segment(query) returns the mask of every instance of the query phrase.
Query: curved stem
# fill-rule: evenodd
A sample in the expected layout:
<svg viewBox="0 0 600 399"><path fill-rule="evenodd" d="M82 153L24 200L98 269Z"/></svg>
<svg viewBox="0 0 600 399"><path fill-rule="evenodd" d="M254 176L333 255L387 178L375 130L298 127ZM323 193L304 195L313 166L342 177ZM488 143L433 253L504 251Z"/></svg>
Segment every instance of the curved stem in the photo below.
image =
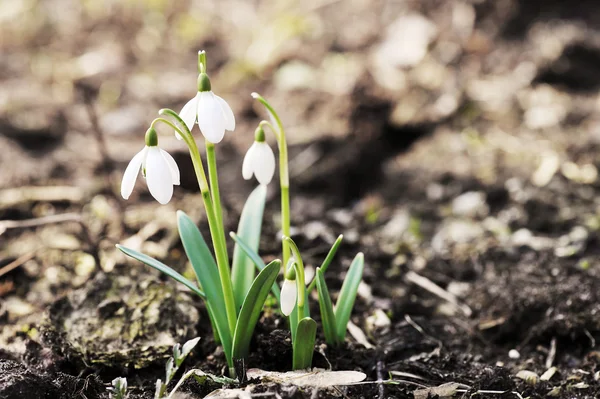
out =
<svg viewBox="0 0 600 399"><path fill-rule="evenodd" d="M295 243L290 237L284 236L283 240L287 243L294 257L295 263L296 278L298 291L298 296L297 300L298 308L303 307L305 302L305 293L306 287L304 267L303 261L301 257L300 251Z"/></svg>
<svg viewBox="0 0 600 399"><path fill-rule="evenodd" d="M152 127L157 122L165 123L177 131L181 136L188 146L194 169L201 192L206 211L211 236L216 258L225 304L229 328L232 335L235 330L237 320L237 316L229 267L229 262L223 232L222 224L216 216L215 208L198 148L194 139L187 127L184 128L185 132L169 120L162 118L156 118L151 125ZM166 113L172 116L177 120L179 124L183 123L177 114L170 110L161 110L160 113ZM215 180L216 178L216 168L215 170Z"/></svg>
<svg viewBox="0 0 600 399"><path fill-rule="evenodd" d="M277 129L273 129L273 125L268 124L275 133L278 142L279 158L280 185L281 191L281 212L282 234L287 237L291 236L290 221L289 180L288 155L285 131L278 115L270 104L261 96L257 92L251 95L265 106L273 122L277 125ZM283 260L282 264L285 265L290 256L290 247L282 240L282 256Z"/></svg>

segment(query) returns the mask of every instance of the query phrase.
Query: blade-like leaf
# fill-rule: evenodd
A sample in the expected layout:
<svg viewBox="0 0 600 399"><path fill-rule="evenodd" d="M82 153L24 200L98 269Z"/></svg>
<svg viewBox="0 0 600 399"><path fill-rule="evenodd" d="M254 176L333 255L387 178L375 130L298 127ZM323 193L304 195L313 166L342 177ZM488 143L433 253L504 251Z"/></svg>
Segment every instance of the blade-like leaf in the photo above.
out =
<svg viewBox="0 0 600 399"><path fill-rule="evenodd" d="M347 325L350 318L353 306L356 298L358 287L362 278L364 266L364 256L362 253L358 253L352 262L342 286L336 303L335 312L337 337L340 342L343 342L345 338Z"/></svg>
<svg viewBox="0 0 600 399"><path fill-rule="evenodd" d="M237 236L241 238L254 252L258 252L267 189L265 185L260 185L253 190L248 198L243 208L238 225ZM232 265L232 280L234 293L236 304L239 310L253 281L255 275L253 262L249 256L236 243L233 254Z"/></svg>
<svg viewBox="0 0 600 399"><path fill-rule="evenodd" d="M317 268L315 277L319 301L320 312L323 326L323 329L326 341L329 345L336 346L338 343L336 328L336 319L328 289L324 277L323 272L321 268Z"/></svg>
<svg viewBox="0 0 600 399"><path fill-rule="evenodd" d="M265 264L258 254L253 250L239 237L235 233L231 232L230 236L236 243L246 254L252 261L258 270L259 272L263 270L265 266ZM276 282L272 287L272 291L276 298L279 303L280 297L280 289Z"/></svg>
<svg viewBox="0 0 600 399"><path fill-rule="evenodd" d="M191 263L198 280L205 291L207 301L213 322L216 327L229 363L231 359L231 353L232 333L229 329L228 321L226 315L225 303L217 266L212 255L199 230L193 221L182 211L177 211L179 233L186 253Z"/></svg>
<svg viewBox="0 0 600 399"><path fill-rule="evenodd" d="M282 263L278 260L274 260L263 269L254 280L243 303L236 326L233 342L233 359L243 359L247 357L251 338L265 301L269 292L270 288L276 279Z"/></svg>
<svg viewBox="0 0 600 399"><path fill-rule="evenodd" d="M186 286L187 287L199 296L206 299L206 295L192 282L168 266L157 260L149 256L129 248L117 244L116 247L125 254L163 273Z"/></svg>
<svg viewBox="0 0 600 399"><path fill-rule="evenodd" d="M301 319L297 326L296 335L293 345L293 370L307 369L311 367L317 328L316 322L308 317Z"/></svg>
<svg viewBox="0 0 600 399"><path fill-rule="evenodd" d="M340 246L344 236L340 234L332 246L322 264L320 267L324 274L335 256ZM313 278L313 280L310 284L307 290L309 294L315 288L316 282L316 278Z"/></svg>

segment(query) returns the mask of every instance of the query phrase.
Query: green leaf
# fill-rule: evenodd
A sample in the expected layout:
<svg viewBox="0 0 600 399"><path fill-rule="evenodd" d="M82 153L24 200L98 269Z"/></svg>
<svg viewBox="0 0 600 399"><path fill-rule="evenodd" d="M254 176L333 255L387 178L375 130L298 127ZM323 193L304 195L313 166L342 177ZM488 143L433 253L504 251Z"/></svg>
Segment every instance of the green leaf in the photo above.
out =
<svg viewBox="0 0 600 399"><path fill-rule="evenodd" d="M192 282L173 269L157 260L149 256L129 248L117 244L116 247L125 254L163 273L186 286L187 287L199 296L206 299L206 295Z"/></svg>
<svg viewBox="0 0 600 399"><path fill-rule="evenodd" d="M247 357L251 338L265 301L269 292L271 286L277 278L281 265L280 260L274 260L263 269L254 280L243 303L236 326L233 342L233 359L243 359Z"/></svg>
<svg viewBox="0 0 600 399"><path fill-rule="evenodd" d="M356 298L358 287L362 278L364 266L364 256L362 253L358 253L352 262L342 286L336 303L335 314L337 326L336 328L338 340L343 342L345 338L347 325L350 318L353 306Z"/></svg>
<svg viewBox="0 0 600 399"><path fill-rule="evenodd" d="M324 274L335 256L340 246L343 239L343 235L339 235L329 251L320 268ZM313 280L310 284L307 290L310 294L315 287L316 283L316 278L313 278Z"/></svg>
<svg viewBox="0 0 600 399"><path fill-rule="evenodd" d="M265 185L260 185L253 190L248 198L243 208L238 225L237 236L241 238L254 252L258 252L263 216L266 198L267 189ZM232 265L232 279L235 301L238 309L240 308L253 281L255 275L253 262L246 252L236 243L233 254Z"/></svg>
<svg viewBox="0 0 600 399"><path fill-rule="evenodd" d="M293 369L296 370L307 369L311 367L315 341L317 324L314 320L309 317L301 319L297 326L296 335L293 345Z"/></svg>
<svg viewBox="0 0 600 399"><path fill-rule="evenodd" d="M226 313L224 296L216 263L208 247L195 223L182 211L178 211L177 214L179 233L186 253L191 263L197 278L206 293L206 299L208 308L222 344L229 364L231 364L231 355L232 333L229 329Z"/></svg>
<svg viewBox="0 0 600 399"><path fill-rule="evenodd" d="M246 254L252 261L260 273L265 267L265 264L258 254L253 250L239 237L235 233L231 232L230 236L236 243ZM272 291L278 302L280 298L280 289L276 282L272 285Z"/></svg>
<svg viewBox="0 0 600 399"><path fill-rule="evenodd" d="M335 314L327 286L325 281L323 272L321 268L317 268L315 277L319 300L320 311L326 342L330 345L337 346L339 342L337 338Z"/></svg>

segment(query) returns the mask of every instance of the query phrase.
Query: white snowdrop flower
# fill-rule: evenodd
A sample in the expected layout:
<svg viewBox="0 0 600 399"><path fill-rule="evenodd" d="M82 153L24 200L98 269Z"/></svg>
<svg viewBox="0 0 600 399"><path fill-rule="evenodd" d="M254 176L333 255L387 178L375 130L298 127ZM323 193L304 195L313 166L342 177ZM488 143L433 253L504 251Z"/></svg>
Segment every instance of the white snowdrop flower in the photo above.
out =
<svg viewBox="0 0 600 399"><path fill-rule="evenodd" d="M256 129L255 136L255 140L251 147L248 150L244 158L242 168L242 174L244 179L248 180L252 178L252 175L255 175L259 183L267 186L271 181L274 175L275 169L275 157L272 149L265 141L265 135L263 130L260 126Z"/></svg>
<svg viewBox="0 0 600 399"><path fill-rule="evenodd" d="M146 180L151 195L161 204L167 204L172 197L173 191L173 185L180 185L180 175L178 167L172 156L158 147L158 140L156 131L151 127L146 134L146 146L139 152L135 155L128 165L123 176L121 187L121 194L123 198L127 200L130 196L134 188L138 172L141 170Z"/></svg>
<svg viewBox="0 0 600 399"><path fill-rule="evenodd" d="M280 296L280 304L282 313L286 316L289 316L292 312L296 304L297 298L297 287L296 280L291 280L286 278L283 283Z"/></svg>
<svg viewBox="0 0 600 399"><path fill-rule="evenodd" d="M198 91L195 97L186 103L179 114L180 117L191 131L196 121L202 133L209 142L216 144L220 142L223 138L226 130L231 131L235 130L235 118L231 108L226 101L212 92L210 81L206 73L200 73L198 80ZM177 133L176 135L180 140L181 138Z"/></svg>

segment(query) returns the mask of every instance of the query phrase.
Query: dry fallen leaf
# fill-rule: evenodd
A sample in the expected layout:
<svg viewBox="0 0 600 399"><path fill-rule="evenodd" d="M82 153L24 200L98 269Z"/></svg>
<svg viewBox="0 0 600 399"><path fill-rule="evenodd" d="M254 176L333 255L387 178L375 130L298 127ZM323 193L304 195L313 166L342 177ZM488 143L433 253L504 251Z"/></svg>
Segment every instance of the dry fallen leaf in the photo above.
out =
<svg viewBox="0 0 600 399"><path fill-rule="evenodd" d="M432 397L437 397L444 398L451 397L455 395L457 390L460 386L460 383L450 382L438 386L427 388L414 390L413 394L415 399L426 399Z"/></svg>
<svg viewBox="0 0 600 399"><path fill-rule="evenodd" d="M259 369L250 369L247 373L248 379L257 378L263 381L265 380L282 384L289 384L306 387L318 387L322 388L341 385L350 385L362 381L366 378L366 374L356 371L330 371L315 369L312 371L294 371L282 373L280 372L272 372Z"/></svg>

